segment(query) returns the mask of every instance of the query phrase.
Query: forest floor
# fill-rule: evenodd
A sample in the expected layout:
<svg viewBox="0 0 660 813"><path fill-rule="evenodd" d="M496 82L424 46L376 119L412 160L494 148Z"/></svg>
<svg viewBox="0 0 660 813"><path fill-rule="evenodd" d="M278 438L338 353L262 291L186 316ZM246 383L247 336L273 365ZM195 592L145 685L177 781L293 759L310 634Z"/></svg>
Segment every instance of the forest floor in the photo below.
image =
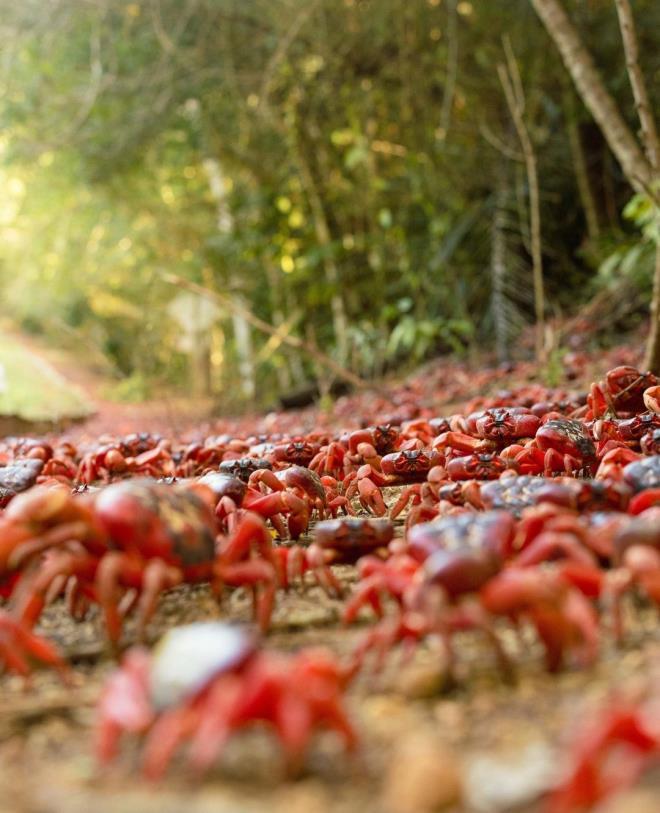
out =
<svg viewBox="0 0 660 813"><path fill-rule="evenodd" d="M504 624L500 635L518 667L514 683L504 682L488 646L474 632L460 636L458 682L449 683L444 659L431 643L420 646L406 665L396 652L379 675L367 670L350 689L346 702L362 743L357 757L346 757L331 735L320 737L310 755L302 778L286 780L278 751L267 732L257 731L232 739L216 769L202 780L191 775L179 758L159 786L148 785L138 774L138 750L128 742L116 766L100 772L91 756L94 709L102 684L114 665L107 651L98 614L75 624L57 603L45 612L39 630L58 643L73 666L72 684L64 687L51 672L38 672L27 689L17 677L0 676L0 813L180 813L258 813L429 813L437 809L482 813L535 813L542 809L538 799L565 765L565 741L610 694L633 686L660 666L660 637L655 612L630 608L625 646L617 650L606 633L598 663L591 669L570 668L558 675L548 675L542 667L542 650L528 630L517 636ZM333 415L310 409L279 417L288 430L326 423L356 425L360 415L387 408L395 411L408 396L448 404L480 397L486 386L461 365L438 361L408 380L383 401L382 394L363 394L338 401ZM310 583L304 591L292 591L279 598L266 648L292 651L306 645L325 646L345 659L365 632L368 617L349 629L339 623L341 604ZM195 415L151 406L134 409L95 401L96 413L88 425L69 430L79 436L93 436L101 431L138 429L191 434L251 427L253 431L274 430L275 417L195 422ZM220 609L205 587L175 589L165 596L147 635L154 642L166 629L195 620L224 617L249 621L249 597L235 590ZM618 813L659 811L660 778L651 775L647 789L627 798ZM571 386L583 386L616 362L636 356L626 349L588 360ZM518 366L514 371L491 374L489 388L510 386L533 379L533 367ZM347 588L355 581L355 568L345 566L339 573ZM133 632L129 625L124 642L131 643Z"/></svg>

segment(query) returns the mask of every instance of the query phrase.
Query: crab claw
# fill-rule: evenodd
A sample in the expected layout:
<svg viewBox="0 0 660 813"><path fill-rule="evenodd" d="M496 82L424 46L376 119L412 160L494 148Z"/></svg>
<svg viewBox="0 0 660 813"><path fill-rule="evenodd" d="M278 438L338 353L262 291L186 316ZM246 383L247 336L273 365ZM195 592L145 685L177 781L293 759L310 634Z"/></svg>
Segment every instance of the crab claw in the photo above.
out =
<svg viewBox="0 0 660 813"><path fill-rule="evenodd" d="M656 413L660 413L660 385L656 386L650 387L643 392L643 400L646 407L649 411Z"/></svg>
<svg viewBox="0 0 660 813"><path fill-rule="evenodd" d="M67 666L53 645L48 641L36 635L22 622L3 611L0 611L0 661L4 662L7 669L28 678L31 671L28 658L36 660L56 668L65 679L67 675Z"/></svg>
<svg viewBox="0 0 660 813"><path fill-rule="evenodd" d="M362 478L358 480L357 485L360 501L364 508L372 512L377 516L383 516L388 512L379 487L373 481L368 478Z"/></svg>
<svg viewBox="0 0 660 813"><path fill-rule="evenodd" d="M146 649L134 648L127 653L120 669L111 676L102 693L98 708L98 717L95 735L95 751L100 763L108 763L116 756L120 737L123 731L142 734L148 730L154 720L154 712L149 697L150 654Z"/></svg>

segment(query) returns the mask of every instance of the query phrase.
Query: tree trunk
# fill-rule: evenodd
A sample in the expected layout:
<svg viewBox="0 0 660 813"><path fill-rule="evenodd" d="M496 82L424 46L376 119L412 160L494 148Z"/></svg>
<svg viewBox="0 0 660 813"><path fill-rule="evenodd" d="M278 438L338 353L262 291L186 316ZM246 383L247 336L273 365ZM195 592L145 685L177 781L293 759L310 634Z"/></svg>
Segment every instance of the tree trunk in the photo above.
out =
<svg viewBox="0 0 660 813"><path fill-rule="evenodd" d="M598 124L613 153L619 161L630 184L637 191L655 195L654 185L658 180L658 142L656 129L637 55L637 42L631 8L628 0L615 0L622 36L628 73L640 122L647 159L634 136L627 126L613 98L607 91L590 54L583 44L578 33L567 16L560 0L530 0L538 15L555 43L583 101ZM656 374L660 374L660 245L657 245L651 312L651 321L644 365Z"/></svg>
<svg viewBox="0 0 660 813"><path fill-rule="evenodd" d="M600 237L600 229L597 209L590 182L584 151L576 118L575 101L573 90L567 86L564 95L564 106L569 143L579 196L584 210L588 239L595 242Z"/></svg>
<svg viewBox="0 0 660 813"><path fill-rule="evenodd" d="M506 244L505 225L506 215L504 207L506 192L506 178L504 170L504 162L498 173L491 236L491 251L490 266L492 286L492 308L496 345L496 351L498 362L502 363L508 360L508 337L506 307L504 285L506 270Z"/></svg>
<svg viewBox="0 0 660 813"><path fill-rule="evenodd" d="M644 146L649 163L656 170L660 164L657 130L643 75L639 64L637 39L632 11L629 0L615 0L626 59L626 65L641 129L641 140Z"/></svg>
<svg viewBox="0 0 660 813"><path fill-rule="evenodd" d="M232 321L240 379L240 387L243 397L247 400L253 399L256 392L256 378L253 357L252 337L249 324L241 310L232 311ZM218 232L227 234L233 232L233 219L226 200L226 195L221 164L216 158L209 157L204 160L203 165L207 175L212 196L216 203ZM242 296L237 295L233 298L245 308L245 302ZM237 287L240 287L241 281L239 276L233 275Z"/></svg>
<svg viewBox="0 0 660 813"><path fill-rule="evenodd" d="M326 279L331 289L331 307L338 360L341 365L346 363L348 352L347 320L346 311L339 283L339 272L336 264L330 253L332 239L324 207L313 177L302 151L301 145L297 144L297 161L302 185L310 207L316 235L320 245L325 249L323 263Z"/></svg>
<svg viewBox="0 0 660 813"><path fill-rule="evenodd" d="M623 118L613 98L606 88L590 54L582 42L579 34L566 14L560 0L530 0L539 17L556 45L583 101L598 124L612 151L621 165L628 180L636 191L649 190L653 179L653 170Z"/></svg>
<svg viewBox="0 0 660 813"><path fill-rule="evenodd" d="M508 66L498 65L498 72L500 80L523 153L527 175L529 203L530 245L532 264L535 316L535 349L537 362L545 364L545 300L542 259L540 199L536 153L524 117L525 101L517 65L512 49L505 40L505 50Z"/></svg>
<svg viewBox="0 0 660 813"><path fill-rule="evenodd" d="M639 64L637 39L632 11L629 0L615 0L626 60L626 67L640 124L641 138L649 162L654 171L654 180L658 182L660 162L659 146L656 126L644 78ZM660 374L660 243L656 244L654 280L650 316L651 322L645 360L645 366L656 374ZM660 212L656 202L655 218L660 218Z"/></svg>

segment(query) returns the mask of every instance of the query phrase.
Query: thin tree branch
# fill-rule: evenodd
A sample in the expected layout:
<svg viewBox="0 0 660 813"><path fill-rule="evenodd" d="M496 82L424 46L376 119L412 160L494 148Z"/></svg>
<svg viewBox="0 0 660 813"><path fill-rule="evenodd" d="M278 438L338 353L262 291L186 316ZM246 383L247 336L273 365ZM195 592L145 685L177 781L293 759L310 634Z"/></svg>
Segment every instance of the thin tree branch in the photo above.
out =
<svg viewBox="0 0 660 813"><path fill-rule="evenodd" d="M644 78L639 63L637 39L632 11L629 0L615 0L623 43L627 70L634 98L641 129L641 139L650 164L657 170L660 164L657 130Z"/></svg>
<svg viewBox="0 0 660 813"><path fill-rule="evenodd" d="M524 106L524 96L518 68L511 46L505 41L504 45L508 68L503 65L498 66L498 75L521 146L525 160L528 184L530 229L530 242L532 261L536 330L536 358L542 363L544 356L545 306L541 242L540 201L536 155L523 114Z"/></svg>
<svg viewBox="0 0 660 813"><path fill-rule="evenodd" d="M637 191L653 188L653 169L641 150L637 141L627 125L614 99L606 88L590 53L583 43L578 32L567 15L560 0L529 0L559 51L564 63L574 82L582 99L599 126L610 148L621 165L630 184Z"/></svg>
<svg viewBox="0 0 660 813"><path fill-rule="evenodd" d="M440 115L439 128L443 141L447 138L451 121L451 114L453 105L458 63L458 40L456 0L449 0L447 7L447 38L448 42L447 65L447 73Z"/></svg>

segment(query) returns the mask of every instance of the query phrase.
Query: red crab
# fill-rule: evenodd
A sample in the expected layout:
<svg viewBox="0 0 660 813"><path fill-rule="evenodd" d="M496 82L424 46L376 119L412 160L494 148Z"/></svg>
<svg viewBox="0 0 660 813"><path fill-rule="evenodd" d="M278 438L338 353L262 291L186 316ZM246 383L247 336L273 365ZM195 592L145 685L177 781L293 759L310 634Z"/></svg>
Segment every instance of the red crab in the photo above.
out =
<svg viewBox="0 0 660 813"><path fill-rule="evenodd" d="M426 451L418 450L405 450L384 456L380 462L382 473L367 464L348 476L343 483L347 486L346 497L350 499L357 493L362 507L382 517L387 511L380 489L385 486L398 485L424 481L432 468L442 462L442 456L433 450Z"/></svg>
<svg viewBox="0 0 660 813"><path fill-rule="evenodd" d="M475 453L470 455L452 458L446 462L446 470L448 477L452 480L487 480L498 479L503 473L512 468L507 460L493 453Z"/></svg>
<svg viewBox="0 0 660 813"><path fill-rule="evenodd" d="M309 464L309 468L321 475L329 475L335 477L343 477L345 473L346 453L345 447L339 442L334 441L321 447L320 451L316 454Z"/></svg>
<svg viewBox="0 0 660 813"><path fill-rule="evenodd" d="M288 463L306 467L309 465L319 451L321 445L317 443L312 443L302 438L296 437L285 443L279 444L274 447L270 457L275 464L284 463Z"/></svg>
<svg viewBox="0 0 660 813"><path fill-rule="evenodd" d="M650 456L660 456L660 428L656 428L648 431L640 439L640 447L643 454Z"/></svg>
<svg viewBox="0 0 660 813"><path fill-rule="evenodd" d="M471 435L497 443L500 449L521 438L533 438L541 423L540 418L533 414L529 409L522 407L512 407L508 408L495 408L470 414L465 421L467 430Z"/></svg>
<svg viewBox="0 0 660 813"><path fill-rule="evenodd" d="M604 381L592 384L588 398L588 411L586 417L592 419L597 419L609 414L615 417L628 412L638 413L644 410L644 392L650 388L655 388L659 380L649 372L643 373L631 366L620 366L608 371Z"/></svg>
<svg viewBox="0 0 660 813"><path fill-rule="evenodd" d="M660 609L660 506L648 509L639 515L630 518L618 528L613 542L616 556L617 569L609 575L607 586L612 598L615 637L621 641L623 634L623 625L621 609L621 601L624 594L635 586L648 599Z"/></svg>
<svg viewBox="0 0 660 813"><path fill-rule="evenodd" d="M345 610L345 621L351 621L363 605L369 604L379 616L383 614L381 596L390 593L401 609L393 622L384 621L369 634L356 652L356 662L361 663L366 653L375 648L381 655L398 640L414 641L433 633L439 634L453 663L451 637L455 631L474 628L483 630L493 645L500 664L507 673L511 664L492 626L491 615L509 616L514 622L524 618L533 624L546 649L546 662L549 672L561 668L565 651L574 648L582 661L589 663L595 658L598 636L594 611L580 590L575 589L559 568L549 569L510 567L503 569L503 551L511 548L512 520L501 512L494 512L491 516L484 515L448 517L438 522L415 526L410 533L409 551L379 563L369 559L361 560L363 579ZM462 540L470 542L448 550L443 544ZM433 534L433 526L439 526L439 531ZM467 601L470 595L478 601Z"/></svg>
<svg viewBox="0 0 660 813"><path fill-rule="evenodd" d="M206 771L217 758L230 735L254 723L268 723L283 745L288 770L292 773L299 771L313 735L318 729L327 728L337 733L348 751L356 748L357 737L342 705L342 694L352 675L337 664L333 656L321 650L304 649L295 655L280 655L260 651L254 638L241 629L218 623L200 623L174 629L166 635L152 655L141 649L128 651L121 668L109 678L99 703L96 733L96 754L101 763L108 763L116 757L120 737L125 732L144 737L142 769L147 778L156 779L163 775L178 748L188 740L188 760L196 772Z"/></svg>
<svg viewBox="0 0 660 813"><path fill-rule="evenodd" d="M374 447L378 455L385 455L395 451L399 447L400 431L394 426L390 424L381 424L352 432L348 438L348 449L351 455L357 455L359 444L369 444Z"/></svg>
<svg viewBox="0 0 660 813"><path fill-rule="evenodd" d="M275 550L279 565L278 569L280 585L284 587L301 578L308 571L312 572L320 586L330 595L341 596L344 592L340 583L329 567L333 564L354 564L358 559L367 554L378 554L380 559L387 557L387 546L394 536L394 524L387 518L368 518L348 517L318 522L314 527L314 542L308 547L292 546Z"/></svg>
<svg viewBox="0 0 660 813"><path fill-rule="evenodd" d="M596 449L585 427L580 421L553 417L542 424L536 433L534 440L520 450L516 444L502 452L502 456L513 460L521 474L543 474L547 476L557 473L567 474L587 472L594 474L596 464Z"/></svg>
<svg viewBox="0 0 660 813"><path fill-rule="evenodd" d="M35 660L58 669L63 678L67 677L68 669L55 647L48 641L41 637L34 634L27 626L5 611L0 611L0 661L4 663L6 668L28 679L31 671L30 661Z"/></svg>
<svg viewBox="0 0 660 813"><path fill-rule="evenodd" d="M634 785L644 771L660 763L660 707L656 691L651 691L644 697L630 698L614 697L598 713L595 719L580 722L579 732L569 751L570 760L568 773L548 796L543 813L581 813L592 808L600 802Z"/></svg>
<svg viewBox="0 0 660 813"><path fill-rule="evenodd" d="M2 521L5 543L14 536L4 561L21 561L41 550L48 550L47 556L35 572L27 574L17 588L17 614L29 624L34 624L47 600L67 583L72 606L82 599L99 603L103 610L109 641L116 646L122 630L122 600L131 590L136 592L138 625L141 630L153 614L160 592L182 582L210 582L217 592L224 585L262 587L256 610L261 627L268 627L276 585L275 559L270 534L258 514L246 512L231 535L216 542L217 526L213 512L215 497L207 487L184 488L140 480L132 480L113 485L90 495L72 496L61 490L35 489L15 499Z"/></svg>
<svg viewBox="0 0 660 813"><path fill-rule="evenodd" d="M102 446L84 455L79 465L76 475L76 479L79 483L90 484L100 480L107 483L115 479L124 477L129 474L136 475L162 477L173 476L175 472L175 466L170 452L166 443L162 442L157 446L147 450L135 456L126 456L119 444Z"/></svg>
<svg viewBox="0 0 660 813"><path fill-rule="evenodd" d="M644 412L627 419L615 419L595 421L593 427L594 436L599 442L599 454L602 454L601 447L610 446L614 444L624 444L632 448L638 449L643 436L655 429L660 429L660 413L650 412Z"/></svg>
<svg viewBox="0 0 660 813"><path fill-rule="evenodd" d="M382 518L349 517L340 519L327 520L316 524L314 528L314 545L324 552L327 563L354 563L362 556L386 549L388 544L394 536L394 526L390 519Z"/></svg>
<svg viewBox="0 0 660 813"><path fill-rule="evenodd" d="M410 529L407 535L406 551L418 561L423 562L434 552L441 549L453 551L463 548L476 550L485 549L492 551L496 557L503 560L511 554L515 530L515 522L511 514L505 511L491 511L477 514L471 513L446 517L430 522L416 525Z"/></svg>
<svg viewBox="0 0 660 813"><path fill-rule="evenodd" d="M326 491L317 473L303 466L290 466L275 472L263 469L255 471L248 480L249 490L244 500L243 507L269 517L282 538L286 538L286 533L281 523L277 523L276 515L282 513L288 514L288 527L292 538L297 539L307 528L312 511L316 511L323 518L327 505ZM273 493L261 494L257 489L264 487L272 489Z"/></svg>
<svg viewBox="0 0 660 813"><path fill-rule="evenodd" d="M427 522L437 517L442 509L441 503L443 500L451 502L451 495L442 491L448 487L454 489L456 485L448 480L446 470L441 466L434 466L429 472L425 483L416 483L404 489L390 511L390 518L394 519L401 514L406 507L412 505L406 517L406 530L419 522ZM461 505L465 502L456 495Z"/></svg>

